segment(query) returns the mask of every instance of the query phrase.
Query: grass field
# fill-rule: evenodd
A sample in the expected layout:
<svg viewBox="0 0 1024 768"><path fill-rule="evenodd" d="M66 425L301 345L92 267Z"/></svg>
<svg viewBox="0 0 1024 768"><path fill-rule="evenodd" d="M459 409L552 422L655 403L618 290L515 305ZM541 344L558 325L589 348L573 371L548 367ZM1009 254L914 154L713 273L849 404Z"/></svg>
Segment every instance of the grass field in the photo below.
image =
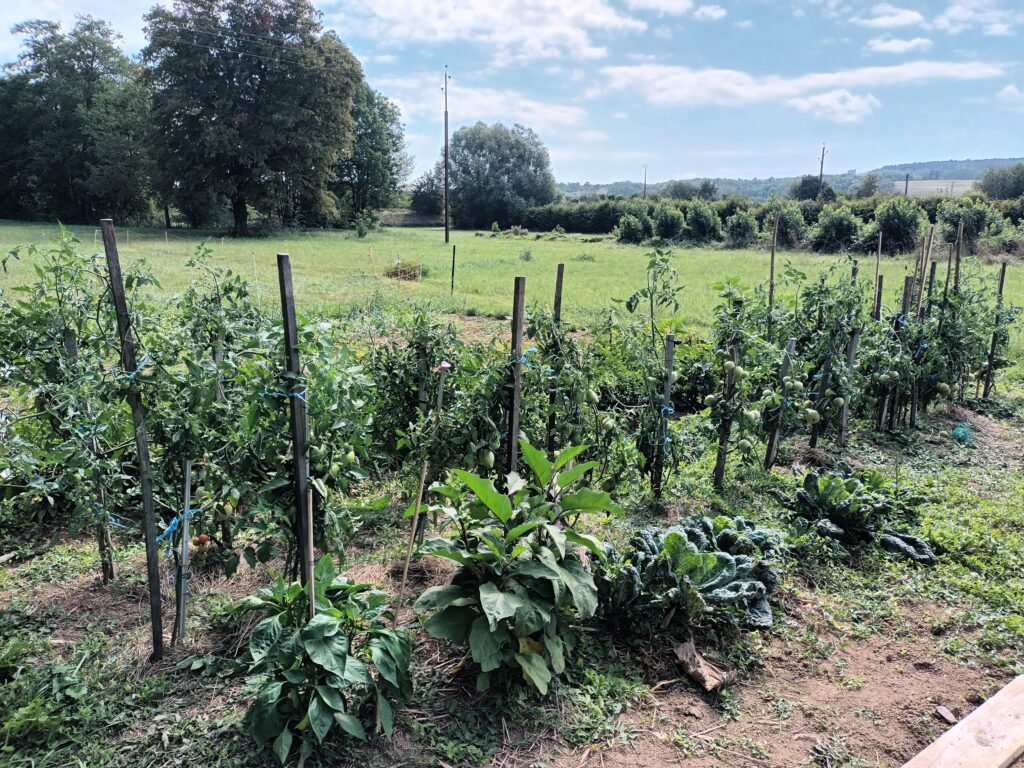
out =
<svg viewBox="0 0 1024 768"><path fill-rule="evenodd" d="M615 298L624 298L644 284L647 247L622 245L612 239L576 235L516 237L464 231L452 232L451 243L456 246L455 291L450 293L452 247L444 245L442 229L387 228L359 239L350 231L290 232L273 237L241 240L185 230L118 230L119 250L125 261L147 258L165 293L179 293L191 280L184 263L203 241L212 248L217 261L253 282L259 302L272 310L278 303L275 253L291 253L297 301L300 311L335 312L379 298L385 302L428 306L442 311L503 317L510 313L513 277L527 276L527 305L550 306L557 263L566 263L563 311L568 322L581 324L591 320ZM768 278L768 252L755 249L687 248L676 251L675 266L684 287L681 312L686 323L702 327L710 321L718 297L712 285L733 275L750 287ZM0 248L4 253L19 245L47 242L57 234L57 225L0 222ZM800 251L779 253L779 271L787 262L812 275L836 262L837 258ZM882 266L886 284L886 301L891 307L912 263L909 259L884 259ZM29 262L12 262L6 275L0 273L0 289L23 284L35 278ZM423 276L419 282L382 277L399 259L403 265L422 264ZM1007 276L1007 300L1024 305L1024 272L1012 268ZM102 250L97 228L71 227L86 248ZM873 261L865 260L862 275L873 275ZM1020 348L1020 325L1014 331L1014 347ZM996 266L985 267L994 274Z"/></svg>

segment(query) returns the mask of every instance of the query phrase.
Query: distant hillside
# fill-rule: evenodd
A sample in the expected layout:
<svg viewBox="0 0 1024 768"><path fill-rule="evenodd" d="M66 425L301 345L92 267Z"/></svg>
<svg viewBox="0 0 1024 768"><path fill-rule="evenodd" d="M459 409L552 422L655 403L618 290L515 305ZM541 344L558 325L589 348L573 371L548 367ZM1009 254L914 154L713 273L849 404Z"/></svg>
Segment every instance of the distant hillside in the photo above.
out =
<svg viewBox="0 0 1024 768"><path fill-rule="evenodd" d="M909 172L911 181L954 180L976 180L990 167L1002 167L1024 162L1024 158L994 158L992 159L930 161L883 166L871 172L878 174L883 185L897 181L903 181ZM762 201L773 195L780 196L785 194L797 177L770 177L749 179L727 178L713 178L721 195L737 193L745 195L755 201ZM624 181L606 183L566 182L558 184L561 191L570 199L607 195L629 196L643 192L643 182ZM840 193L849 192L864 174L847 173L839 175L826 174L825 179ZM674 181L647 184L647 193L652 194ZM698 185L704 178L692 178L681 180Z"/></svg>

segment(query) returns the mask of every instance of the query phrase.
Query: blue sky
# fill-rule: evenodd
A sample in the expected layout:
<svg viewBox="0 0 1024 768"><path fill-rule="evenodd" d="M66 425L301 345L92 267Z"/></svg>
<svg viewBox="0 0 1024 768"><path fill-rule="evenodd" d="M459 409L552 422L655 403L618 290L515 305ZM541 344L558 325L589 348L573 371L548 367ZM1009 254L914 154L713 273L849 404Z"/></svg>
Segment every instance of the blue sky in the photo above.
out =
<svg viewBox="0 0 1024 768"><path fill-rule="evenodd" d="M437 160L442 140L442 71L446 63L451 73L449 104L452 129L478 120L520 122L535 129L550 149L556 177L563 181L605 181L641 178L646 164L650 182L693 176L783 176L815 171L821 142L829 144L826 171L865 170L894 162L1024 155L1024 3L1019 0L944 0L883 3L852 0L468 0L315 0L327 27L333 28L361 60L369 82L401 105L417 173ZM14 58L19 40L6 32L13 23L33 17L72 22L76 12L109 19L124 36L126 50L136 52L144 43L140 20L152 0L7 0L0 9L0 58Z"/></svg>

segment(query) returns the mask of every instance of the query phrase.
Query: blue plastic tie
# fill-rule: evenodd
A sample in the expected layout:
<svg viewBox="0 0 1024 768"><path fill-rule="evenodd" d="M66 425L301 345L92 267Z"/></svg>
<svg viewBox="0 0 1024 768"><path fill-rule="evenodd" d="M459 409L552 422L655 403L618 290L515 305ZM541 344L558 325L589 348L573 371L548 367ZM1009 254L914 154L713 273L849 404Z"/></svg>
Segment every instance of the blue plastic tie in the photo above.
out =
<svg viewBox="0 0 1024 768"><path fill-rule="evenodd" d="M661 414L663 417L675 414L674 408L670 406L661 406Z"/></svg>
<svg viewBox="0 0 1024 768"><path fill-rule="evenodd" d="M151 355L148 352L144 354L142 360L137 365L135 370L125 375L125 379L128 381L133 381L143 369L149 360Z"/></svg>
<svg viewBox="0 0 1024 768"><path fill-rule="evenodd" d="M137 527L132 524L124 518L112 513L108 513L108 522L114 526L125 530L136 531Z"/></svg>
<svg viewBox="0 0 1024 768"><path fill-rule="evenodd" d="M261 393L262 396L273 397L284 399L292 397L300 400L304 403L308 404L306 399L307 391L305 390L288 393L288 392L264 390Z"/></svg>
<svg viewBox="0 0 1024 768"><path fill-rule="evenodd" d="M167 546L163 557L168 557L172 547L173 539L173 535L182 521L186 519L191 519L193 513L201 511L195 508L190 508L174 518L160 535L156 537L156 542L161 542L167 538Z"/></svg>

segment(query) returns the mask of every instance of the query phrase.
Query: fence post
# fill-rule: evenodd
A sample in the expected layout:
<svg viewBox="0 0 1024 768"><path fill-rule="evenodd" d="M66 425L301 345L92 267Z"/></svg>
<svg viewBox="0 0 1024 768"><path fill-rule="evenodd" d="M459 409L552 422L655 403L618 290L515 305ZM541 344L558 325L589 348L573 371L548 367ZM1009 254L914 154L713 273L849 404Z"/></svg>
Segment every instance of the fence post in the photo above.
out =
<svg viewBox="0 0 1024 768"><path fill-rule="evenodd" d="M308 388L304 386L298 348L298 338L290 257L287 253L277 253L277 261L283 322L286 371L285 375L290 411L293 457L293 491L295 495L295 514L293 526L296 537L296 558L299 564L300 581L304 586L313 574L308 573L304 551L307 540L312 537L312 530L307 530L309 465L308 448L307 398Z"/></svg>
<svg viewBox="0 0 1024 768"><path fill-rule="evenodd" d="M451 277L451 284L450 291L451 295L454 295L454 287L456 264L456 246L454 243L452 246L452 254Z"/></svg>
<svg viewBox="0 0 1024 768"><path fill-rule="evenodd" d="M936 273L938 264L937 260L932 260L930 265L928 283L927 296L924 317L930 317L933 305L933 297L936 278Z"/></svg>
<svg viewBox="0 0 1024 768"><path fill-rule="evenodd" d="M777 455L783 421L783 414L787 395L783 391L783 402L779 407L778 413L773 419L770 427L769 438L764 460L764 468L769 471L774 465ZM790 374L792 367L792 358L795 353L796 341L795 337L790 337L787 341L780 374L780 383Z"/></svg>
<svg viewBox="0 0 1024 768"><path fill-rule="evenodd" d="M525 276L516 276L514 284L511 351L511 393L508 420L507 451L506 469L508 473L516 472L518 464L518 442L520 427L520 411L522 376L522 345L525 290Z"/></svg>
<svg viewBox="0 0 1024 768"><path fill-rule="evenodd" d="M179 642L184 642L186 631L186 612L190 557L189 548L190 541L189 522L191 503L192 477L192 461L186 459L184 469L184 501L182 513L181 536L181 553L178 571L178 596L176 623L176 635Z"/></svg>
<svg viewBox="0 0 1024 768"><path fill-rule="evenodd" d="M558 263L556 273L556 279L552 318L554 339L558 348L551 350L556 353L560 353L560 331L562 296L564 273L564 263ZM555 449L554 438L556 417L555 412L555 406L557 398L557 379L554 379L549 394L549 407L547 423L547 450L550 455ZM557 371L561 370L561 365L557 368L553 365L551 366Z"/></svg>
<svg viewBox="0 0 1024 768"><path fill-rule="evenodd" d="M665 374L663 386L659 436L660 440L656 447L657 451L654 456L654 465L652 469L652 492L656 500L660 500L663 489L664 465L665 455L668 445L668 417L672 411L671 402L672 378L675 350L675 339L673 334L667 334L665 338Z"/></svg>
<svg viewBox="0 0 1024 768"><path fill-rule="evenodd" d="M986 368L983 394L983 398L988 399L994 386L994 364L997 350L1001 310L1003 301L1003 294L1007 265L1007 261L1002 261L1000 268L998 280L995 319Z"/></svg>
<svg viewBox="0 0 1024 768"><path fill-rule="evenodd" d="M847 353L847 376L852 377L855 366L856 355L859 344L861 329L856 328L851 331ZM841 410L840 418L839 443L840 447L845 447L847 442L849 425L850 399L850 394L844 395L844 403Z"/></svg>
<svg viewBox="0 0 1024 768"><path fill-rule="evenodd" d="M713 475L713 487L720 492L724 486L724 477L732 419L728 416L725 416L719 428L719 443ZM726 372L723 393L723 401L727 402L731 400L734 391L735 381L735 368ZM739 365L739 355L736 347L731 347L729 351L731 360L735 365Z"/></svg>
<svg viewBox="0 0 1024 768"><path fill-rule="evenodd" d="M878 286L876 294L874 298L874 304L879 306L880 300L881 286L879 282L880 274L880 262L882 250L883 236L882 232L879 230L876 258L874 281L875 285Z"/></svg>
<svg viewBox="0 0 1024 768"><path fill-rule="evenodd" d="M137 382L131 381L127 393L127 399L132 412L143 506L143 517L153 650L149 660L159 662L163 655L163 633L160 594L160 579L156 541L153 487L147 433L145 423L145 412ZM126 300L113 223L112 219L102 219L100 223L106 258L113 302L117 319L121 366L123 371L137 373L139 368L132 336L132 326Z"/></svg>

